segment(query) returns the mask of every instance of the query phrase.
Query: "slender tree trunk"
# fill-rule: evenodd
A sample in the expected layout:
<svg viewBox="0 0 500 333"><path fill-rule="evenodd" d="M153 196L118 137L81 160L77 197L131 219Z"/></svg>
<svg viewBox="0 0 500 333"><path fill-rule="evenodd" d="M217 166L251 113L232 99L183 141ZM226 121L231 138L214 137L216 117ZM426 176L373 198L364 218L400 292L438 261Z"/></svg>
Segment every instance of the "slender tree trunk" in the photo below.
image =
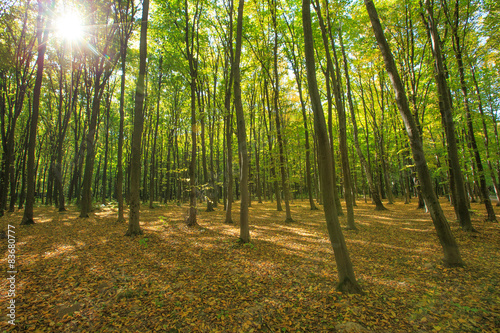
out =
<svg viewBox="0 0 500 333"><path fill-rule="evenodd" d="M30 135L28 148L27 167L27 192L26 203L22 220L20 225L27 225L34 224L34 211L33 213L35 198L35 150L40 101L44 64L45 52L49 34L50 18L47 19L45 11L53 7L53 2L44 6L44 1L38 0L37 34L38 48L38 57L36 63L37 69L35 83L33 90L33 109L31 114L30 127ZM44 22L46 26L43 28ZM48 20L48 22L43 21Z"/></svg>
<svg viewBox="0 0 500 333"><path fill-rule="evenodd" d="M89 216L89 214L92 210L92 188L91 190L93 170L95 155L95 139L97 128L97 122L100 109L100 104L102 97L102 92L103 92L100 81L103 72L99 69L95 75L94 94L92 101L91 111L91 115L88 132L86 136L86 149L85 166L83 180L83 185L81 203L80 217L85 218Z"/></svg>
<svg viewBox="0 0 500 333"><path fill-rule="evenodd" d="M320 174L326 222L331 244L333 249L339 277L339 282L338 289L343 292L356 293L362 292L361 288L357 282L337 215L333 192L334 192L333 174L332 169L333 160L329 143L329 138L316 80L316 74L314 55L313 35L311 25L310 4L309 0L303 0L302 5L302 12L305 47L305 54L308 84L314 116L315 135L318 141L317 145L319 168L323 170Z"/></svg>
<svg viewBox="0 0 500 333"><path fill-rule="evenodd" d="M482 163L475 136L474 131L472 117L470 110L468 97L467 84L465 80L464 66L462 52L463 47L461 44L457 26L453 24L452 33L454 45L455 57L457 61L461 91L463 96L468 134L478 173L479 181L479 186L481 199L485 206L487 213L486 221L497 221L496 217L490 198L488 189L486 183L483 164ZM458 21L459 19L458 2L457 0L455 13L456 19L455 21L458 26ZM469 229L469 226L465 227Z"/></svg>
<svg viewBox="0 0 500 333"><path fill-rule="evenodd" d="M242 44L242 36L243 14L244 0L239 0L237 23L236 45L235 49L234 62L232 66L234 75L234 99L237 127L238 147L240 163L240 188L241 194L240 217L240 240L242 243L246 243L250 242L249 223L249 210L248 212L249 198L248 182L249 174L249 163L246 138L246 129L241 96L240 60Z"/></svg>
<svg viewBox="0 0 500 333"><path fill-rule="evenodd" d="M269 119L269 128L267 127L267 123L265 111L264 109L264 121L266 124L266 129L268 142L270 166L270 176L272 180L273 185L276 199L277 207L277 211L282 211L281 197L281 193L280 191L276 173L276 162L275 157L273 151L273 147L272 136L270 132L272 131L271 110L269 98L269 95L267 79L264 79L264 89L265 99L267 107ZM270 193L271 199L272 202L272 193Z"/></svg>
<svg viewBox="0 0 500 333"><path fill-rule="evenodd" d="M28 118L25 137L23 145L24 149L23 148L24 153L23 154L21 164L22 162L21 178L22 176L21 184L21 188L19 196L19 202L18 209L22 209L24 205L24 203L26 196L26 171L27 155L29 139L29 133L30 123L30 119ZM36 171L38 168L38 164L35 168Z"/></svg>
<svg viewBox="0 0 500 333"><path fill-rule="evenodd" d="M429 35L431 39L432 51L435 63L435 78L440 102L439 104L443 123L447 139L448 156L453 177L456 197L455 208L462 229L468 231L474 231L470 218L462 173L458 156L458 150L455 135L455 126L453 118L451 97L447 82L446 77L441 50L441 43L434 17L432 8L428 0L425 0L425 9L428 15L425 21Z"/></svg>
<svg viewBox="0 0 500 333"><path fill-rule="evenodd" d="M225 223L233 224L232 215L233 189L233 178L232 161L233 157L232 146L232 122L231 95L233 80L233 69L232 71L233 56L233 1L231 0L229 6L229 26L228 28L229 34L227 42L228 48L225 63L226 80L227 84L225 88L225 98L224 102L225 110L225 147L226 151L225 178L226 185L225 210Z"/></svg>
<svg viewBox="0 0 500 333"><path fill-rule="evenodd" d="M108 157L109 159L109 134L110 122L111 102L112 92L109 91L109 85L108 87L108 92L106 98L106 112L105 147L105 152L103 170L102 186L101 191L101 204L106 206L107 183Z"/></svg>
<svg viewBox="0 0 500 333"><path fill-rule="evenodd" d="M478 101L478 106L481 116L485 147L487 164L490 171L490 176L492 180L498 202L500 202L500 190L498 182L491 161L489 149L490 145L490 141L487 129L487 127L483 105L479 87L476 77L474 68L471 67L472 76Z"/></svg>
<svg viewBox="0 0 500 333"><path fill-rule="evenodd" d="M258 202L258 203L262 203L262 195L261 178L260 157L260 127L258 133L256 130L255 126L253 126L254 140L254 150L256 169L256 181L255 179L256 187L256 191Z"/></svg>
<svg viewBox="0 0 500 333"><path fill-rule="evenodd" d="M397 104L399 110L407 131L419 180L420 180L423 196L431 216L441 245L443 249L445 263L449 266L461 266L463 265L458 246L452 234L448 223L433 189L431 176L427 164L420 135L414 119L409 107L405 91L394 61L392 54L386 39L374 4L372 0L364 0L365 5L370 18L371 24L381 52L384 59L385 66L391 80L393 86Z"/></svg>
<svg viewBox="0 0 500 333"><path fill-rule="evenodd" d="M357 229L354 222L353 201L353 188L349 160L347 140L346 120L345 107L341 93L341 83L340 72L334 39L331 31L328 5L328 1L326 1L327 25L328 31L328 35L330 38L332 51L334 59L330 59L329 61L335 60L334 65L332 62L330 75L332 80L338 119L339 135L339 148L341 156L341 163L343 176L346 207L347 213L347 228L353 230ZM328 44L328 38L325 31L324 43Z"/></svg>
<svg viewBox="0 0 500 333"><path fill-rule="evenodd" d="M197 74L197 59L195 59L194 40L194 28L191 35L190 33L189 20L189 8L185 0L185 34L186 54L189 65L190 75L190 81L191 103L190 107L191 111L191 158L189 166L190 192L189 198L190 204L189 211L189 215L186 221L186 225L190 227L198 225L197 222L197 204L196 195L197 191L196 184L196 170L197 140L197 136L198 128L196 114L196 96ZM199 17L199 9L197 5L195 10L193 26Z"/></svg>
<svg viewBox="0 0 500 333"><path fill-rule="evenodd" d="M306 184L308 195L309 202L311 210L316 210L318 209L314 203L311 174L310 152L311 148L310 148L308 124L306 108L306 104L304 100L302 88L302 68L295 52L296 45L295 43L296 37L291 25L287 23L288 28L291 35L291 39L289 43L289 50L291 58L291 61L296 83L300 101L303 121L304 128L305 146L305 168Z"/></svg>
<svg viewBox="0 0 500 333"><path fill-rule="evenodd" d="M367 181L371 196L375 204L375 210L386 210L380 198L373 182L372 174L370 166L367 162L363 153L360 147L358 133L358 129L356 120L355 109L352 97L351 90L350 78L345 50L342 39L342 34L340 34L340 39L341 49L343 57L344 69L345 73L346 81L347 94L352 124L353 134L354 143L358 157Z"/></svg>
<svg viewBox="0 0 500 333"><path fill-rule="evenodd" d="M276 126L277 137L279 156L279 164L281 175L281 184L284 195L286 217L285 222L293 222L293 218L291 217L289 185L285 167L284 144L282 136L281 119L279 104L279 84L278 59L278 43L277 12L277 0L273 0L272 18L273 22L274 34L273 59L274 79L274 94L273 98L274 108L274 114Z"/></svg>
<svg viewBox="0 0 500 333"><path fill-rule="evenodd" d="M120 53L121 59L121 77L119 111L119 129L118 138L117 157L116 186L118 209L118 216L117 220L120 222L125 222L124 213L123 184L123 153L124 131L124 109L126 74L126 46L122 44Z"/></svg>
<svg viewBox="0 0 500 333"><path fill-rule="evenodd" d="M162 65L163 59L160 55L159 63L158 92L156 107L156 118L155 131L153 141L153 145L150 164L150 177L149 196L150 194L149 201L149 208L151 209L153 208L154 190L155 168L157 138L160 119L160 104L162 84Z"/></svg>
<svg viewBox="0 0 500 333"><path fill-rule="evenodd" d="M125 236L131 236L140 235L143 233L140 227L139 221L140 215L140 187L141 165L141 144L144 121L144 111L143 107L145 94L145 81L147 53L147 33L149 5L149 0L143 0L143 6L140 36L139 74L136 87L134 114L134 121L131 154L131 170L130 174L131 178L130 195L130 208L128 229Z"/></svg>

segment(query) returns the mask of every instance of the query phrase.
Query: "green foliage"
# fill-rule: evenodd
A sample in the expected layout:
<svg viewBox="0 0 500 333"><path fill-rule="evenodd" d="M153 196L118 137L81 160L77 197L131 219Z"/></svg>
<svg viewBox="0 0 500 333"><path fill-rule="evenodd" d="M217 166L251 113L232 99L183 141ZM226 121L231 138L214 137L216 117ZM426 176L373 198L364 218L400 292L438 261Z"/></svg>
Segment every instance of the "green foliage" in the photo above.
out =
<svg viewBox="0 0 500 333"><path fill-rule="evenodd" d="M139 239L139 244L145 248L149 247L148 246L148 240L150 240L146 237L147 238L143 238Z"/></svg>

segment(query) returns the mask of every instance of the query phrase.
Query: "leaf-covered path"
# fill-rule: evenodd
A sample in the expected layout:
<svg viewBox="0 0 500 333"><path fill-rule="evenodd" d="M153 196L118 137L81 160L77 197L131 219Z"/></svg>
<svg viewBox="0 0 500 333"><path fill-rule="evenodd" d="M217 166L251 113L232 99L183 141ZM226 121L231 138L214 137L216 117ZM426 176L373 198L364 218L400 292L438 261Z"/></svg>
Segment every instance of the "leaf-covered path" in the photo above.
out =
<svg viewBox="0 0 500 333"><path fill-rule="evenodd" d="M88 219L79 218L75 206L62 214L51 208L35 208L38 224L28 227L19 227L22 211L7 215L0 220L1 230L6 230L8 222L16 226L17 267L16 296L16 327L9 326L5 314L8 285L6 279L1 280L2 314L0 329L21 332L335 332L358 323L368 331L395 332L492 332L500 328L500 227L497 223L482 222L485 212L480 204L473 204L473 222L479 233L469 234L462 232L456 222L450 222L467 266L448 270L441 265L441 251L429 216L411 204L388 205L389 211L375 212L371 205L359 202L354 212L359 231L344 231L356 273L366 295L343 295L335 291L337 273L322 211L309 211L305 200L292 203L292 215L296 222L285 225L284 213L276 211L274 203L253 204L250 213L252 243L244 246L237 243L239 226L223 224L224 214L220 207L213 213L199 212L200 228L188 229L183 222L188 208L171 204L150 210L143 207L140 218L144 236L137 238L125 237L126 223L116 223L116 206L101 207ZM4 238L0 245L2 251L1 266L7 268L7 242ZM453 217L451 206L443 201L448 217ZM238 221L237 204L232 218Z"/></svg>

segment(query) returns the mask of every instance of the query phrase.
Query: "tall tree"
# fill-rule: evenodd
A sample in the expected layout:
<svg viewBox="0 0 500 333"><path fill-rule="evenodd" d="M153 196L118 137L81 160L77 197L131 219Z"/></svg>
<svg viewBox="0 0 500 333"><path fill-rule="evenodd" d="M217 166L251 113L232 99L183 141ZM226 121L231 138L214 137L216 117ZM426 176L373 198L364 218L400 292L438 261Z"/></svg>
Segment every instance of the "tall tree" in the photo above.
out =
<svg viewBox="0 0 500 333"><path fill-rule="evenodd" d="M126 235L129 236L139 235L143 233L140 227L139 221L140 209L140 187L141 165L141 143L143 131L144 119L143 109L145 94L145 83L147 52L147 35L149 4L149 0L144 0L143 3L140 38L139 70L139 74L136 85L133 134L132 138L131 161L131 178L130 201L130 208L128 229Z"/></svg>
<svg viewBox="0 0 500 333"><path fill-rule="evenodd" d="M304 99L302 87L303 77L303 63L297 58L296 49L300 49L297 38L294 25L286 20L286 15L285 17L286 23L288 28L289 36L284 33L285 42L287 46L285 50L291 64L297 86L301 108L304 130L304 137L305 141L304 145L305 151L305 163L306 185L308 193L309 204L311 210L318 210L314 201L312 190L313 190L312 185L310 154L311 150L309 137L308 120L306 109L306 103Z"/></svg>
<svg viewBox="0 0 500 333"><path fill-rule="evenodd" d="M52 10L55 3L54 1L48 1L38 0L37 32L36 37L38 44L38 52L36 64L37 67L35 83L33 93L33 99L30 126L30 133L28 149L27 168L27 192L26 203L22 220L21 225L35 224L34 219L35 183L35 151L40 101L41 90L44 66L44 61L48 38L50 29L48 29L51 21L48 13Z"/></svg>
<svg viewBox="0 0 500 333"><path fill-rule="evenodd" d="M104 6L99 10L94 10L90 16L91 24L94 30L93 38L89 43L102 47L101 52L96 51L96 46L90 46L91 53L89 55L88 62L87 79L92 87L92 97L88 93L90 108L88 126L88 131L86 137L86 148L85 165L82 188L82 196L80 204L80 217L86 218L92 210L92 185L95 154L95 147L100 108L102 98L106 84L110 77L118 58L114 56L113 43L117 26L107 24L111 19L109 6ZM104 24L97 24L103 22Z"/></svg>
<svg viewBox="0 0 500 333"><path fill-rule="evenodd" d="M278 64L278 36L277 13L277 0L272 0L272 6L271 11L274 33L273 56L274 83L273 90L274 95L273 98L274 115L276 126L276 130L279 153L279 165L281 173L281 177L282 189L284 193L285 207L286 217L285 222L294 222L291 216L290 201L290 194L288 181L288 177L286 171L284 141L282 135L281 114L279 104L280 85L280 80Z"/></svg>
<svg viewBox="0 0 500 333"><path fill-rule="evenodd" d="M191 23L190 12L191 6L187 5L189 1L185 0L185 7L184 16L185 22L184 30L185 52L185 57L189 65L191 101L190 107L191 113L191 158L189 166L189 175L190 193L189 198L190 202L189 211L189 215L186 221L187 226L196 226L197 222L196 195L197 191L196 184L196 165L197 143L197 128L196 105L196 94L198 74L198 56L197 49L195 49L195 43L198 31L198 25L201 14L201 3L197 0Z"/></svg>
<svg viewBox="0 0 500 333"><path fill-rule="evenodd" d="M155 168L155 164L157 148L157 141L158 131L160 120L160 105L162 85L163 72L162 71L163 59L162 55L160 55L158 67L159 72L158 77L158 92L156 104L156 115L155 126L152 151L150 164L150 168L149 205L150 210L153 208L154 190Z"/></svg>
<svg viewBox="0 0 500 333"><path fill-rule="evenodd" d="M385 66L390 78L393 87L397 105L407 131L414 160L422 190L422 193L432 219L441 245L443 249L445 263L449 266L462 266L463 262L461 258L458 246L452 234L448 223L433 188L432 180L423 149L422 141L419 132L412 114L410 110L404 87L399 75L392 53L386 39L374 4L372 0L364 0L365 4L378 45L384 59Z"/></svg>
<svg viewBox="0 0 500 333"><path fill-rule="evenodd" d="M448 21L451 27L452 34L453 48L458 67L460 85L460 89L462 93L464 106L466 115L466 120L468 135L476 166L479 179L479 183L481 199L485 206L487 214L486 221L497 221L496 217L490 198L489 191L487 187L484 169L477 143L474 131L473 123L468 94L468 86L465 77L464 59L465 39L466 33L469 28L467 22L470 18L466 16L463 33L460 33L459 29L460 21L460 10L459 1L455 0L455 6L452 14L448 9L447 2L446 0L442 0L444 6ZM469 10L467 10L467 15L469 14ZM467 8L471 5L468 3Z"/></svg>
<svg viewBox="0 0 500 333"><path fill-rule="evenodd" d="M237 24L236 43L233 66L234 80L234 99L237 127L238 148L240 163L240 190L241 194L240 209L240 238L241 242L246 243L250 242L248 207L249 205L249 192L248 188L249 168L249 162L246 135L246 128L241 95L241 86L240 63L242 43L243 10L244 4L244 0L239 0L238 11Z"/></svg>
<svg viewBox="0 0 500 333"><path fill-rule="evenodd" d="M4 214L7 204L9 181L13 185L11 180L14 179L14 169L16 129L17 122L22 112L26 95L33 82L32 65L34 54L33 49L37 41L36 36L30 35L30 20L31 4L27 3L19 7L12 5L9 9L11 13L1 13L0 22L5 28L0 37L6 44L1 46L2 63L0 69L0 115L2 154L2 165L0 171L0 217ZM16 16L19 16L21 23L16 25ZM11 198L16 196L11 190Z"/></svg>
<svg viewBox="0 0 500 333"><path fill-rule="evenodd" d="M119 27L120 50L121 74L119 109L119 114L120 118L119 123L118 144L117 151L117 166L116 193L118 205L118 221L125 221L124 216L123 189L123 152L124 130L124 121L125 115L124 111L125 99L126 67L127 48L128 42L132 32L133 26L131 21L135 14L136 10L134 4L134 0L115 0L114 2L116 19L121 23Z"/></svg>
<svg viewBox="0 0 500 333"><path fill-rule="evenodd" d="M431 40L431 46L434 59L435 77L438 93L440 103L439 103L443 125L445 130L447 141L448 157L450 165L450 171L452 174L454 185L456 200L453 204L462 229L469 231L474 231L471 222L470 217L461 168L458 155L458 151L455 134L455 124L453 118L453 109L450 91L448 86L441 48L441 40L439 36L432 6L429 0L425 0L425 10L427 13L427 17L423 17L426 26Z"/></svg>
<svg viewBox="0 0 500 333"><path fill-rule="evenodd" d="M334 199L333 174L332 169L333 159L330 147L327 129L316 79L316 72L314 54L314 46L312 29L311 25L310 0L303 0L302 5L302 14L304 35L305 53L308 86L314 115L314 119L315 135L317 139L318 167L321 169L320 176L326 222L331 244L334 252L339 278L338 289L344 292L353 293L357 293L362 292L361 288L355 278L354 272L345 241L338 218Z"/></svg>
<svg viewBox="0 0 500 333"><path fill-rule="evenodd" d="M224 206L226 211L225 218L225 223L229 224L233 223L232 216L233 188L233 181L232 158L233 154L232 149L232 139L233 131L232 118L231 101L233 81L233 61L234 56L233 47L233 0L229 0L227 7L229 19L228 33L226 41L225 56L224 62L225 62L224 70L225 80L225 91L224 106L225 114L224 118L225 130L225 148L226 152L225 177L226 200Z"/></svg>
<svg viewBox="0 0 500 333"><path fill-rule="evenodd" d="M341 32L339 35L340 41L341 50L343 58L344 69L346 80L347 95L348 103L350 111L352 126L352 130L354 143L359 160L367 181L369 190L373 201L375 204L375 210L386 210L386 209L382 202L378 192L373 181L372 173L371 169L370 164L368 164L359 144L359 140L358 129L355 112L355 109L351 91L351 87L348 63Z"/></svg>

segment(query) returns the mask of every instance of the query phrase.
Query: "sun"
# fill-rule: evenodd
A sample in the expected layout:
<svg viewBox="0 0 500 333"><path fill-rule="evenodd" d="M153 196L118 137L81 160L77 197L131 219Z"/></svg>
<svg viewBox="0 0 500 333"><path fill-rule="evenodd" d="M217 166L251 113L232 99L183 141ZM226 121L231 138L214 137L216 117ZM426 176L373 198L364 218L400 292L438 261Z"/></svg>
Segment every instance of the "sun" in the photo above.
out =
<svg viewBox="0 0 500 333"><path fill-rule="evenodd" d="M70 41L76 41L80 40L83 36L84 30L83 23L81 17L77 13L73 12L68 12L61 15L56 21L56 30L58 35L64 39Z"/></svg>

